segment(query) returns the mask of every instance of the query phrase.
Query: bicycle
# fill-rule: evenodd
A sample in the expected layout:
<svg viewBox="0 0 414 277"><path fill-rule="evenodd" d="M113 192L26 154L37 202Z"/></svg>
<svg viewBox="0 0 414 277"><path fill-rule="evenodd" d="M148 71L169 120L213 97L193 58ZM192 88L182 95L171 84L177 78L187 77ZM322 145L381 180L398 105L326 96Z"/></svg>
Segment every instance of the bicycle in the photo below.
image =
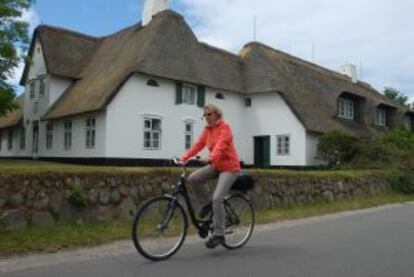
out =
<svg viewBox="0 0 414 277"><path fill-rule="evenodd" d="M186 185L187 163L183 163L176 158L173 158L174 164L182 166L182 172L179 179L176 184L172 186L172 190L171 194L166 194L147 200L138 210L134 219L132 229L132 237L134 245L140 254L149 260L158 261L166 260L175 254L181 247L186 237L189 225L187 212L180 200L183 199L192 223L201 238L205 238L211 233L213 228L212 219L212 208L205 219L198 219L195 215L194 209L189 197ZM243 247L251 237L254 227L255 218L253 204L245 192L231 190L224 200L225 214L225 242L221 244L228 249L235 249Z"/></svg>

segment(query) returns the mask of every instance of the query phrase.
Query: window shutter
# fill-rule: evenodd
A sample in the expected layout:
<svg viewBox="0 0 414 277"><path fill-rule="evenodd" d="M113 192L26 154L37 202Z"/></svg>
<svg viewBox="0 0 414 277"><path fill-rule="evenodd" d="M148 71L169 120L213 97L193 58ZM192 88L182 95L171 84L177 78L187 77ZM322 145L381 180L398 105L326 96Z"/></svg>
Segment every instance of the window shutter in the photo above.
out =
<svg viewBox="0 0 414 277"><path fill-rule="evenodd" d="M177 82L176 85L176 99L175 103L176 105L181 104L182 104L183 100L182 94L183 88L183 84L179 82Z"/></svg>
<svg viewBox="0 0 414 277"><path fill-rule="evenodd" d="M197 106L200 107L204 107L205 103L205 87L203 86L198 86L197 89Z"/></svg>

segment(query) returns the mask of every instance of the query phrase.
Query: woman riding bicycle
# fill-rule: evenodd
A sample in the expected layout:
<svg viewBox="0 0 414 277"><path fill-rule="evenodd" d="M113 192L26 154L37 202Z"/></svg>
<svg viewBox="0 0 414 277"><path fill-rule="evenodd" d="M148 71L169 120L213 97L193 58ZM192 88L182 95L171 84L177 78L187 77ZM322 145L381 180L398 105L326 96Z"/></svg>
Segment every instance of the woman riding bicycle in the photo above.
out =
<svg viewBox="0 0 414 277"><path fill-rule="evenodd" d="M206 215L209 205L204 186L205 181L209 179L218 177L217 185L212 198L213 220L213 233L206 242L206 247L213 248L224 242L225 212L223 202L226 195L239 175L240 169L240 162L233 143L233 136L229 124L224 120L222 111L216 106L212 104L208 104L203 107L204 113L203 115L206 120L207 124L202 131L200 136L196 142L183 154L180 160L184 162L199 153L206 145L209 151L209 156L200 161L208 164L189 175L188 180L193 186L195 195L198 201L204 206L200 214L201 216Z"/></svg>

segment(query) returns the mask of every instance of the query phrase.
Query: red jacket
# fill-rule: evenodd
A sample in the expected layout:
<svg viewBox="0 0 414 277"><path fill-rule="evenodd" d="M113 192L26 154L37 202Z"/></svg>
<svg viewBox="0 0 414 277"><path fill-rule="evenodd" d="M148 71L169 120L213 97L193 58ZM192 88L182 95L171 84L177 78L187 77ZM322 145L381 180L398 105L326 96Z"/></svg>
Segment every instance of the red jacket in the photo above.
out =
<svg viewBox="0 0 414 277"><path fill-rule="evenodd" d="M209 152L209 161L215 170L220 172L223 171L240 171L240 162L233 143L233 136L229 124L221 118L213 125L205 127L197 141L184 154L180 160L185 161L198 153L207 145Z"/></svg>

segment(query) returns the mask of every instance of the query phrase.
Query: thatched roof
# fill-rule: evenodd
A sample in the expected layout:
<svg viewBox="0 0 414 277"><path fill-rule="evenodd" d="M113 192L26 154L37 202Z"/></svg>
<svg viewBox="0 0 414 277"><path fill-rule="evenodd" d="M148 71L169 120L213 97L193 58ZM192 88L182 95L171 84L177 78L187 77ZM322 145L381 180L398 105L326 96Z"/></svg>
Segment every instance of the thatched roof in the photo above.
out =
<svg viewBox="0 0 414 277"><path fill-rule="evenodd" d="M275 91L281 94L308 131L323 133L336 128L347 130L362 136L369 136L377 132L376 128L372 126L374 122L375 113L378 106L383 105L398 110L397 118L401 117L404 112L405 108L388 99L369 85L361 82L355 83L347 76L327 69L274 49L260 43L253 42L246 45L240 53L244 68L245 89L247 93L252 93L266 91ZM364 109L365 113L361 123L345 121L337 118L337 105L338 97L345 92L360 98L365 105Z"/></svg>
<svg viewBox="0 0 414 277"><path fill-rule="evenodd" d="M99 39L96 49L88 64L84 66L79 75L79 79L73 84L43 118L51 119L103 109L111 100L128 77L135 72L171 79L189 82L227 90L242 91L240 68L241 63L238 56L206 45L199 42L181 16L171 11L166 11L155 16L151 22L143 28L138 24L125 29L113 35Z"/></svg>
<svg viewBox="0 0 414 277"><path fill-rule="evenodd" d="M37 38L40 42L46 65L47 71L50 74L76 79L79 78L79 75L82 69L88 62L90 58L94 53L97 45L98 39L87 35L64 29L45 25L41 25L35 29L29 51L29 56L32 56ZM25 85L30 64L26 64L20 83L21 85Z"/></svg>
<svg viewBox="0 0 414 277"><path fill-rule="evenodd" d="M0 129L2 129L12 127L16 125L20 122L22 121L23 117L24 95L25 94L23 94L18 97L17 97L16 101L19 107L11 112L8 112L5 116L1 117L0 118Z"/></svg>
<svg viewBox="0 0 414 277"><path fill-rule="evenodd" d="M348 77L256 42L247 44L238 55L199 42L181 15L168 10L157 14L147 26L141 27L140 23L129 27L109 36L97 38L50 26L41 26L36 29L33 41L38 38L42 44L48 73L75 79L73 83L47 112L43 119L54 119L104 109L113 98L127 79L134 73L141 73L153 76L203 85L208 87L248 94L260 92L277 92L282 96L308 131L322 133L339 127L364 136L372 135L377 130L373 125L376 108L380 105L396 110L399 120L407 110L389 100L369 85L361 82L355 83ZM362 122L348 122L336 118L338 96L343 93L349 93L361 99L365 112ZM27 74L27 67L22 77L23 85ZM34 50L32 41L30 53Z"/></svg>

